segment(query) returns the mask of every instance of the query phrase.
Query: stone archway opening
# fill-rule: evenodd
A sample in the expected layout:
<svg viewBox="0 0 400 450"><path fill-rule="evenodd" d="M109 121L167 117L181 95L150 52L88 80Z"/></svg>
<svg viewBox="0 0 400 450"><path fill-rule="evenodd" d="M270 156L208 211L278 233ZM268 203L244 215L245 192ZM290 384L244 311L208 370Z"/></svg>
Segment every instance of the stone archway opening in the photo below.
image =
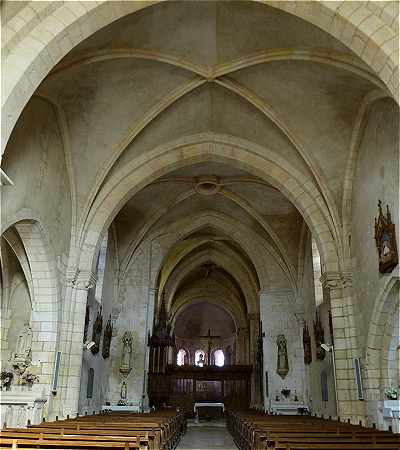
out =
<svg viewBox="0 0 400 450"><path fill-rule="evenodd" d="M11 390L17 393L24 388L27 379L33 377L32 394L44 399L36 404L34 409L22 406L20 410L13 405L7 409L8 426L22 426L29 420L36 420L37 416L45 415L51 407L52 398L48 389L49 380L53 380L55 355L59 345L60 306L58 285L52 257L44 230L38 221L26 219L18 222L7 229L2 236L2 250L6 250L2 256L1 264L2 280L2 345L6 344L6 350L1 356L9 355L7 359L2 361L2 366L9 369L14 375ZM13 263L10 251L15 259ZM7 287L7 280L11 283Z"/></svg>

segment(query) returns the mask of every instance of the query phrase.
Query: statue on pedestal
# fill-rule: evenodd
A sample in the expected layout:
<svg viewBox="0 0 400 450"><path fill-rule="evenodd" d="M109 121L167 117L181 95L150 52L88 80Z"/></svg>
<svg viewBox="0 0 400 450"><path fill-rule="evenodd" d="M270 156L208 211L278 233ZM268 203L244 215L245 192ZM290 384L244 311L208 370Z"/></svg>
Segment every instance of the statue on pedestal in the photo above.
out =
<svg viewBox="0 0 400 450"><path fill-rule="evenodd" d="M16 347L14 355L14 359L19 359L24 360L28 358L31 352L32 340L32 330L30 326L28 321L24 322L24 326L19 333L17 338Z"/></svg>
<svg viewBox="0 0 400 450"><path fill-rule="evenodd" d="M129 374L132 368L131 362L132 352L133 351L132 346L132 337L130 332L126 331L123 336L122 340L123 344L122 355L120 367L120 372L124 374Z"/></svg>
<svg viewBox="0 0 400 450"><path fill-rule="evenodd" d="M10 358L10 362L12 366L15 373L20 377L24 373L26 369L31 363L32 359L31 355L32 351L32 330L28 321L26 321L23 327L19 333L17 338L15 351Z"/></svg>
<svg viewBox="0 0 400 450"><path fill-rule="evenodd" d="M277 336L277 342L278 351L277 362L277 373L283 378L285 378L289 371L288 357L287 352L287 344L285 336L282 334Z"/></svg>
<svg viewBox="0 0 400 450"><path fill-rule="evenodd" d="M125 381L124 380L121 386L121 391L120 395L122 400L126 400L127 398L127 385Z"/></svg>

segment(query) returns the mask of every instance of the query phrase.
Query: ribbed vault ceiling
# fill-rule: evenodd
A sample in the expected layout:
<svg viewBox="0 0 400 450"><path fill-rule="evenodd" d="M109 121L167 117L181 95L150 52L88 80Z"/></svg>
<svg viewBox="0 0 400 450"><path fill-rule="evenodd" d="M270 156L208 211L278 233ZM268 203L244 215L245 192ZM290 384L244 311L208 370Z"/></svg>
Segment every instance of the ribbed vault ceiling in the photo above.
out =
<svg viewBox="0 0 400 450"><path fill-rule="evenodd" d="M352 144L354 124L363 101L372 92L382 88L381 84L360 59L335 39L316 27L278 9L248 2L169 2L151 7L122 19L97 32L69 53L53 70L38 89L37 95L51 102L58 114L66 143L65 149L70 168L70 182L76 197L77 225L83 227L92 206L103 190L138 157L177 140L203 134L225 136L232 140L239 139L260 146L307 178L321 194L331 222L331 234L341 218L344 194L344 178ZM122 274L127 269L135 251L144 239L156 235L184 218L216 213L260 238L259 252L268 252L285 275L290 286L295 287L304 228L302 216L283 194L270 184L241 168L208 160L168 173L126 200L113 222ZM185 236L170 253L160 279L165 284L187 257L209 250L220 256L213 241L221 240L243 259L243 272L256 272L251 256L240 247L235 236L211 229L198 231L213 238L200 245L191 247L196 236ZM211 177L212 196L198 185ZM182 283L196 280L198 267ZM257 273L254 284L260 286ZM230 274L237 281L238 275Z"/></svg>

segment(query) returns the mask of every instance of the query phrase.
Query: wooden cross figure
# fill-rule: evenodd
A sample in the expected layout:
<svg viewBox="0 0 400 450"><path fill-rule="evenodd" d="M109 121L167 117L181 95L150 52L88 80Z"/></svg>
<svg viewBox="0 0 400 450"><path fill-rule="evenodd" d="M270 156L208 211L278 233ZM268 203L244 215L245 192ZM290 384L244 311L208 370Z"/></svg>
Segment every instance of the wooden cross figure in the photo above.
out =
<svg viewBox="0 0 400 450"><path fill-rule="evenodd" d="M211 352L212 340L215 339L221 338L221 336L215 335L211 335L211 331L212 330L208 329L208 334L204 336L198 336L203 339L208 339L208 347L207 358L206 362L208 366L209 365L211 364Z"/></svg>

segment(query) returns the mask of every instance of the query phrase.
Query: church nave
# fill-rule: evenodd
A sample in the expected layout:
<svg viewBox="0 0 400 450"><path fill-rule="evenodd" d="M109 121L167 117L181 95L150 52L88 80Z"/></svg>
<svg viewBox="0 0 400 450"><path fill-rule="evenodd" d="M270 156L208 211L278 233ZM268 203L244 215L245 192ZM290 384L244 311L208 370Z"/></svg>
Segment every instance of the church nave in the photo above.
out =
<svg viewBox="0 0 400 450"><path fill-rule="evenodd" d="M276 432L283 443L293 438L286 424L308 427L304 440L331 439L335 430L356 434L362 444L374 445L375 431L400 434L400 274L398 248L400 221L399 1L129 0L30 1L2 0L0 4L2 50L0 292L1 333L0 338L0 427L34 438L37 424L49 438L64 437L61 425L83 428L88 442L122 442L126 426L132 434L132 445L164 446L197 449L230 447L229 430L244 449L254 445L246 430ZM110 427L110 441L92 432ZM314 425L328 432L315 437ZM225 417L228 429L215 426Z"/></svg>

